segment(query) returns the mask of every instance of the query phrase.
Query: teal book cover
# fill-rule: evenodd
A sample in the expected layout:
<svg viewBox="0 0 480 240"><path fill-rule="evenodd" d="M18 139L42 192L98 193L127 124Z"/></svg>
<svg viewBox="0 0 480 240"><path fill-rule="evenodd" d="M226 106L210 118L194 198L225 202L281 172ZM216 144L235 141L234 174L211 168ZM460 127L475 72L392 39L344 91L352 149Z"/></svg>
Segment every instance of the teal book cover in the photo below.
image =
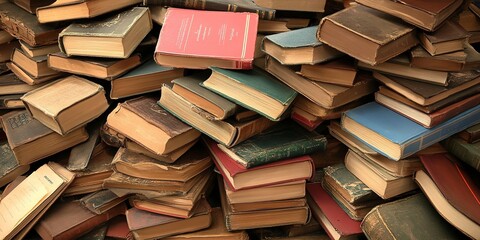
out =
<svg viewBox="0 0 480 240"><path fill-rule="evenodd" d="M283 121L268 130L241 143L233 147L229 148L219 144L220 149L246 168L250 168L281 160L287 159L312 153L326 150L327 140L325 136L314 132L309 132L295 123L290 121Z"/></svg>
<svg viewBox="0 0 480 240"><path fill-rule="evenodd" d="M323 45L323 43L318 40L316 36L316 31L317 33L318 26L313 26L294 30L270 35L269 35L264 38L284 48L312 47Z"/></svg>
<svg viewBox="0 0 480 240"><path fill-rule="evenodd" d="M161 72L169 71L175 69L172 67L167 67L156 64L154 60L152 59L151 59L129 72L122 76L121 78L130 78L145 75Z"/></svg>
<svg viewBox="0 0 480 240"><path fill-rule="evenodd" d="M474 107L457 115L457 116L434 127L429 129L424 127L393 111L375 102L371 102L347 111L342 116L342 127L351 133L357 138L370 146L383 155L394 160L400 160L442 140L471 126L480 122L480 104Z"/></svg>

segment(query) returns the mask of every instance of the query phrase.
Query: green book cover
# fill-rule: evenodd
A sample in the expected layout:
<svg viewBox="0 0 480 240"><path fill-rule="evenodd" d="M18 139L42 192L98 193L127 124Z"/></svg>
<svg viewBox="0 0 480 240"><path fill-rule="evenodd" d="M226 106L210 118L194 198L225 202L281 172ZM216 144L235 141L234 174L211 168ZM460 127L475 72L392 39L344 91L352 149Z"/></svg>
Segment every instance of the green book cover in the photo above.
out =
<svg viewBox="0 0 480 240"><path fill-rule="evenodd" d="M452 154L465 163L469 165L475 169L480 172L480 142L473 143L469 143L462 139L458 137L450 137L443 142L444 147Z"/></svg>
<svg viewBox="0 0 480 240"><path fill-rule="evenodd" d="M156 64L154 60L150 59L144 63L121 77L119 78L132 78L144 75L152 74L156 73L169 71L175 69L172 67L167 67Z"/></svg>
<svg viewBox="0 0 480 240"><path fill-rule="evenodd" d="M277 161L304 155L320 151L324 151L326 149L327 141L326 137L315 132L310 132L290 121L283 121L268 130L241 143L233 147L229 148L219 144L220 149L226 153L245 168L250 168Z"/></svg>

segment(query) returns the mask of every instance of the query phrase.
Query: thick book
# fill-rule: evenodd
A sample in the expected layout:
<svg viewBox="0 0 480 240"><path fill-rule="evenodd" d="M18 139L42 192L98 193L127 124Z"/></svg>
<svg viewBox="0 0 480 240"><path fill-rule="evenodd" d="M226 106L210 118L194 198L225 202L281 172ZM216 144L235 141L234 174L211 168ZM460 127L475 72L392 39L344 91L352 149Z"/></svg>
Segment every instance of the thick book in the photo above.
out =
<svg viewBox="0 0 480 240"><path fill-rule="evenodd" d="M356 78L357 72L357 67L353 58L347 57L342 57L342 58L323 63L311 65L309 64L302 64L301 68L299 73L303 76L312 80L340 85L349 87L354 85L359 78Z"/></svg>
<svg viewBox="0 0 480 240"><path fill-rule="evenodd" d="M453 155L463 162L467 164L475 169L480 173L480 142L470 143L463 139L458 136L453 136L446 139L443 144L448 151Z"/></svg>
<svg viewBox="0 0 480 240"><path fill-rule="evenodd" d="M201 144L197 144L193 147L173 163L165 163L141 154L135 153L120 147L112 161L113 168L117 171L131 176L148 179L178 181L185 182L194 177L208 168L213 164L210 157Z"/></svg>
<svg viewBox="0 0 480 240"><path fill-rule="evenodd" d="M104 189L106 190L101 190L87 195L79 199L79 201L83 207L87 209L93 213L100 215L105 213L116 206L121 204L128 198L125 196L119 197L108 189Z"/></svg>
<svg viewBox="0 0 480 240"><path fill-rule="evenodd" d="M35 57L30 57L19 48L16 48L12 55L11 61L21 68L30 75L34 78L39 78L57 74L59 72L48 67L47 61L47 57L46 55Z"/></svg>
<svg viewBox="0 0 480 240"><path fill-rule="evenodd" d="M404 78L386 75L376 72L373 73L373 77L383 83L389 88L402 95L414 102L424 106L431 105L454 95L465 97L478 93L480 88L480 74L475 71L468 71L458 73L450 72L449 75L446 86L442 86L406 79Z"/></svg>
<svg viewBox="0 0 480 240"><path fill-rule="evenodd" d="M480 238L480 209L479 207L480 189L466 171L462 169L462 166L456 163L456 160L447 154L434 154L430 155L421 155L420 158L425 168L425 171L421 170L415 174L415 179L420 186L422 190L440 215L446 220L458 229L474 239Z"/></svg>
<svg viewBox="0 0 480 240"><path fill-rule="evenodd" d="M74 76L71 76L46 85L29 92L21 98L27 109L31 114L33 118L37 119L45 125L61 135L67 134L91 121L101 115L109 106L105 94L104 88L100 85L82 78Z"/></svg>
<svg viewBox="0 0 480 240"><path fill-rule="evenodd" d="M157 160L161 162L168 163L173 163L189 150L192 146L194 146L198 139L196 139L166 154L156 154L135 142L131 140L127 139L125 142L124 147L130 151L133 152L144 155Z"/></svg>
<svg viewBox="0 0 480 240"><path fill-rule="evenodd" d="M30 169L30 165L19 165L19 163L15 157L8 143L2 143L0 146L0 187L2 187L13 181L16 178L21 175L26 173Z"/></svg>
<svg viewBox="0 0 480 240"><path fill-rule="evenodd" d="M273 121L278 121L282 119L297 95L295 91L265 71L257 68L251 70L239 71L217 68L212 66L212 75L200 85L246 108L256 112L268 118Z"/></svg>
<svg viewBox="0 0 480 240"><path fill-rule="evenodd" d="M15 4L31 14L35 14L37 8L49 5L55 2L55 0L42 0L38 1L34 0L12 0L11 2L15 3Z"/></svg>
<svg viewBox="0 0 480 240"><path fill-rule="evenodd" d="M319 41L316 36L318 26L311 26L281 33L268 35L264 37L261 43L262 50L269 55L277 60L282 64L290 65L301 64L315 64L338 58L344 54Z"/></svg>
<svg viewBox="0 0 480 240"><path fill-rule="evenodd" d="M62 24L44 25L39 23L36 16L25 11L14 4L9 2L0 3L0 19L4 26L6 31L17 38L25 42L31 46L39 46L57 43L59 34L63 29Z"/></svg>
<svg viewBox="0 0 480 240"><path fill-rule="evenodd" d="M197 107L173 91L169 85L163 85L161 92L162 92L160 100L158 103L173 115L210 137L216 141L229 147L237 144L257 134L274 125L274 122L264 117L256 117L247 121L241 122L231 118L220 121L214 121L210 120L200 113L202 109L194 109Z"/></svg>
<svg viewBox="0 0 480 240"><path fill-rule="evenodd" d="M0 45L0 55L1 69L0 73L4 73L6 69L5 67L6 62L10 61L11 56L13 52L16 48L20 47L20 45L19 41L15 40L5 43L1 44ZM7 32L2 30L4 32L10 36L11 36L10 33Z"/></svg>
<svg viewBox="0 0 480 240"><path fill-rule="evenodd" d="M377 92L375 94L375 101L404 116L427 128L431 128L436 126L446 121L471 108L477 105L480 101L480 94L477 94L459 101L437 110L433 112L428 114L407 105L401 102Z"/></svg>
<svg viewBox="0 0 480 240"><path fill-rule="evenodd" d="M360 221L352 220L347 214L323 188L320 183L311 183L307 185L307 200L312 212L313 217L320 223L325 231L331 239L348 239L362 236L363 234L360 228Z"/></svg>
<svg viewBox="0 0 480 240"><path fill-rule="evenodd" d="M386 61L404 52L417 44L418 44L415 28L402 22L394 17L374 9L359 5L358 4L327 16L322 19L318 28L317 37L320 41L355 58L371 65L375 65Z"/></svg>
<svg viewBox="0 0 480 240"><path fill-rule="evenodd" d="M466 237L459 232L439 215L431 205L426 197L420 193L391 202L379 205L371 210L364 219L361 224L361 229L369 239L375 240L411 239L413 235L417 239L462 239Z"/></svg>
<svg viewBox="0 0 480 240"><path fill-rule="evenodd" d="M14 153L15 156L21 165L26 165L69 148L87 140L88 138L88 134L85 128L79 128L64 136L60 135L44 125L40 122L32 117L26 110L21 111L12 111L2 116L2 122L3 130L7 137L9 145Z"/></svg>
<svg viewBox="0 0 480 240"><path fill-rule="evenodd" d="M469 55L466 50L462 50L444 54L433 56L428 53L422 46L418 46L413 48L410 52L410 66L416 68L420 68L430 70L440 71L455 72L459 72L463 70L466 63L467 57Z"/></svg>
<svg viewBox="0 0 480 240"><path fill-rule="evenodd" d="M124 214L126 210L126 204L121 204L100 215L94 213L83 207L79 201L71 200L66 202L59 201L54 204L47 212L37 224L35 227L36 232L44 239L48 239L52 240L57 239L72 239L77 238L90 231L99 225L106 222L112 218L121 214Z"/></svg>
<svg viewBox="0 0 480 240"><path fill-rule="evenodd" d="M33 90L41 86L42 86L42 84L36 85L29 85L20 79L13 73L8 73L0 75L0 94L2 95L19 94L23 94Z"/></svg>
<svg viewBox="0 0 480 240"><path fill-rule="evenodd" d="M454 134L480 122L480 104L432 128L428 129L377 103L372 102L345 112L342 117L342 127L360 140L366 143L382 154L392 159L397 160L407 157ZM377 139L382 139L381 144Z"/></svg>
<svg viewBox="0 0 480 240"><path fill-rule="evenodd" d="M151 92L159 91L164 83L168 83L174 79L184 76L184 69L178 68L166 67L156 64L154 60L150 59L141 65L130 71L121 77L111 80L110 98L115 99L124 98Z"/></svg>
<svg viewBox="0 0 480 240"><path fill-rule="evenodd" d="M275 17L276 9L267 8L256 5L253 1L249 0L201 0L197 1L179 0L143 0L144 5L151 7L158 6L164 6L178 8L183 8L203 10L214 11L244 12L248 12L257 13L260 19L273 20Z"/></svg>
<svg viewBox="0 0 480 240"><path fill-rule="evenodd" d="M86 23L72 23L61 32L58 37L58 41L61 51L68 56L84 56L99 57L122 58L128 58L143 39L149 33L153 26L148 8L142 7L135 7L119 13L115 15L105 17Z"/></svg>
<svg viewBox="0 0 480 240"><path fill-rule="evenodd" d="M314 173L314 169L313 160L307 155L283 160L248 169L245 168L221 150L216 143L212 140L204 138L205 141L213 157L213 160L219 171L225 179L231 190L235 191L239 190L271 185L276 184L311 179ZM251 181L251 179L255 179L255 181Z"/></svg>
<svg viewBox="0 0 480 240"><path fill-rule="evenodd" d="M125 101L124 103L119 103L115 109L108 115L106 124L110 127L142 146L159 155L168 153L196 139L200 136L200 132L180 121L157 104L154 98L144 96Z"/></svg>
<svg viewBox="0 0 480 240"><path fill-rule="evenodd" d="M52 80L57 79L63 76L65 74L61 72L59 72L56 74L49 75L41 77L35 77L30 74L15 63L13 62L7 62L6 65L18 78L29 85L39 85Z"/></svg>
<svg viewBox="0 0 480 240"><path fill-rule="evenodd" d="M319 151L323 151L326 149L327 141L326 137L316 132L310 132L305 130L296 124L290 121L282 122L263 132L235 146L228 148L220 144L218 146L220 149L244 167L248 169L281 160L300 156L313 153Z"/></svg>
<svg viewBox="0 0 480 240"><path fill-rule="evenodd" d="M15 238L22 239L27 233L39 220L59 197L72 181L75 175L54 162L50 162L41 166L33 172L0 201L0 238L5 239L11 239Z"/></svg>
<svg viewBox="0 0 480 240"><path fill-rule="evenodd" d="M356 2L381 11L402 19L403 20L418 27L428 31L434 31L451 15L462 5L463 1L459 0L446 0L433 2L426 0L406 0L402 1L382 0L378 1L374 0L356 0Z"/></svg>
<svg viewBox="0 0 480 240"><path fill-rule="evenodd" d="M157 44L154 57L156 62L161 65L185 68L197 68L204 69L213 66L232 69L251 69L253 60L257 30L258 19L258 15L253 13L218 12L175 8L168 8L159 38ZM189 32L185 29L196 29L198 32ZM222 22L217 20L222 18Z"/></svg>
<svg viewBox="0 0 480 240"><path fill-rule="evenodd" d="M25 108L25 106L21 100L21 97L24 95L19 94L15 94L13 95L1 95L0 98L0 109L14 109Z"/></svg>
<svg viewBox="0 0 480 240"><path fill-rule="evenodd" d="M228 203L223 185L224 184L219 184L221 204L224 215L225 224L229 232L230 231L270 227L298 224L306 224L311 217L311 214L308 205L297 207L289 207L283 208L251 211L239 212L234 212L231 205Z"/></svg>
<svg viewBox="0 0 480 240"><path fill-rule="evenodd" d="M26 43L20 40L20 42L19 40L20 46L24 53L26 53L30 58L47 55L50 53L55 53L60 51L58 44L52 44L43 46L33 47Z"/></svg>
<svg viewBox="0 0 480 240"><path fill-rule="evenodd" d="M45 23L63 21L86 18L91 18L136 4L141 3L143 0L126 0L116 1L114 6L108 4L107 2L99 0L67 0L65 1L56 1L49 5L40 7L36 9L36 14L39 22L43 24Z"/></svg>
<svg viewBox="0 0 480 240"><path fill-rule="evenodd" d="M207 201L203 201L202 204L197 207L192 217L187 219L177 218L159 214L149 212L134 208L131 208L126 211L126 215L128 226L132 234L131 235L136 239L156 239L170 236L185 233L201 230L210 227L212 220L211 208Z"/></svg>
<svg viewBox="0 0 480 240"><path fill-rule="evenodd" d="M297 74L293 69L281 64L276 60L270 57L267 57L266 70L290 87L311 101L325 108L330 109L345 105L361 98L376 91L377 87L376 83L370 75L366 74L357 74L356 78L358 78L357 83L351 87L346 87L328 83L324 83L308 79Z"/></svg>
<svg viewBox="0 0 480 240"><path fill-rule="evenodd" d="M199 108L211 114L204 114L205 117L212 120L224 120L231 116L235 114L239 108L238 105L211 91L199 85L209 77L205 74L195 74L172 80L173 84L172 90L179 95Z"/></svg>
<svg viewBox="0 0 480 240"><path fill-rule="evenodd" d="M424 32L419 35L419 39L422 46L433 56L463 50L468 41L468 38L470 35L464 28L457 23L452 21L446 21L439 29L432 33Z"/></svg>

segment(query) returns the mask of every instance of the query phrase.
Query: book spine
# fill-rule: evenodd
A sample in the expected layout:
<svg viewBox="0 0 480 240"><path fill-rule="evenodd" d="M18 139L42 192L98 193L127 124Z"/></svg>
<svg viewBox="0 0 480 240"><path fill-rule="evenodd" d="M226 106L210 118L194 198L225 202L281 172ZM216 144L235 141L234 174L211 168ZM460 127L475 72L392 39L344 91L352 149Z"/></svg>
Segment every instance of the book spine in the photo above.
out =
<svg viewBox="0 0 480 240"><path fill-rule="evenodd" d="M20 20L13 18L4 14L0 13L0 17L1 21L3 24L4 30L5 30L13 36L17 38L22 40L31 46L37 46L36 40L34 35L31 35L32 31L25 26Z"/></svg>
<svg viewBox="0 0 480 240"><path fill-rule="evenodd" d="M378 207L376 207L367 214L364 218L360 225L361 228L364 233L368 239L373 240L392 240L396 239L390 231L388 226L386 226L386 225L382 219L382 217L378 210Z"/></svg>
<svg viewBox="0 0 480 240"><path fill-rule="evenodd" d="M465 163L471 166L475 169L480 172L480 144L475 144L478 146L464 142L460 139L451 137L447 139L444 143L444 147L452 154Z"/></svg>

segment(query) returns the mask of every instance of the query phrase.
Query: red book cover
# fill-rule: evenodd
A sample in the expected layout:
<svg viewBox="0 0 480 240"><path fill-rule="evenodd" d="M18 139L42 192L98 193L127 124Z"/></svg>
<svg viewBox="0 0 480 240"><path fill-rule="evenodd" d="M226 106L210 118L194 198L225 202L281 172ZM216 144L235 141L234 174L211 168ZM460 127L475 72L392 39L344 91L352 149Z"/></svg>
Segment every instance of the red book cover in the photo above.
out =
<svg viewBox="0 0 480 240"><path fill-rule="evenodd" d="M450 155L439 153L441 154L421 155L419 156L427 172L449 203L466 216L480 225L480 189L459 165L452 160Z"/></svg>
<svg viewBox="0 0 480 240"><path fill-rule="evenodd" d="M254 56L255 45L258 22L258 15L254 13L244 13L213 11L208 11L174 8L168 8L162 28L160 33L155 52L164 55L171 55L191 57L220 59L229 60L236 62L234 69L251 69Z"/></svg>
<svg viewBox="0 0 480 240"><path fill-rule="evenodd" d="M210 139L205 139L207 146L212 153L214 162L218 170L224 177L225 181L230 189L234 191L239 190L235 188L226 176L228 175L234 177L243 173L248 172L252 172L260 169L271 168L275 167L294 163L307 161L311 163L313 171L315 168L314 163L311 157L307 155L292 158L270 163L263 165L247 169L233 159L221 150L218 146L216 142ZM305 179L289 179L283 181L273 182L266 184L261 184L253 186L248 188L258 187L276 184L301 180ZM227 171L225 172L218 161L220 161ZM314 173L312 170L312 174L307 179L313 178Z"/></svg>
<svg viewBox="0 0 480 240"><path fill-rule="evenodd" d="M432 127L444 122L454 117L463 112L476 106L480 103L480 94L477 94L457 102L453 104L449 105L430 114L431 119L432 117L432 123L431 121L430 127Z"/></svg>
<svg viewBox="0 0 480 240"><path fill-rule="evenodd" d="M312 131L316 129L323 121L324 120L320 119L317 121L312 121L307 119L298 113L292 112L291 115L291 119L292 119L298 123L300 125L309 131Z"/></svg>
<svg viewBox="0 0 480 240"><path fill-rule="evenodd" d="M350 218L348 215L335 201L323 188L320 183L311 183L306 186L309 195L321 211L326 219L333 227L337 233L344 237L358 235L363 233L360 227L360 221L356 221ZM329 232L327 227L325 227L323 222L319 220L322 225L332 240L336 238Z"/></svg>
<svg viewBox="0 0 480 240"><path fill-rule="evenodd" d="M120 215L110 220L106 234L107 237L109 237L117 239L127 239L130 233L130 232L127 221L125 215Z"/></svg>

